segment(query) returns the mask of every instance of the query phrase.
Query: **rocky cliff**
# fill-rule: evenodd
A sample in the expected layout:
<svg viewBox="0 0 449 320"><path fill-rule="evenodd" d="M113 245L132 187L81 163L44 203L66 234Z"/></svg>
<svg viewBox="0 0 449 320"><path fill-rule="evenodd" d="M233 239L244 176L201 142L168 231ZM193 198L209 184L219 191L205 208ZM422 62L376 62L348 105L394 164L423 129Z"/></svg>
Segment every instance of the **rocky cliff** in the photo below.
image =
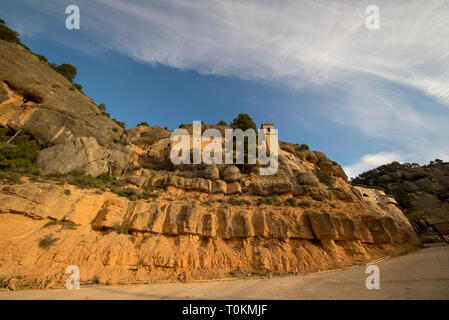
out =
<svg viewBox="0 0 449 320"><path fill-rule="evenodd" d="M426 165L420 166L416 164L400 164L396 162L391 164L385 165L367 172L359 176L356 181L375 186L383 187L389 193L395 196L408 219L418 228L425 229L431 224L445 222L449 222L449 163L437 159Z"/></svg>
<svg viewBox="0 0 449 320"><path fill-rule="evenodd" d="M126 131L103 114L93 101L72 87L71 83L23 47L0 40L0 124L8 138L19 132L38 144L36 157L28 157L32 164L15 159L11 163L9 150L20 150L19 142L2 143L0 151L6 162L0 164L0 279L20 278L21 287L55 287L65 285L65 268L69 265L78 265L82 282L97 281L112 283L168 279L213 278L241 275L265 275L309 272L347 266L383 256L408 250L416 246L416 238L408 221L398 207L386 197L374 201L365 199L361 193L349 183L340 165L321 152L309 150L307 146L281 142L279 152L279 172L272 176L258 176L257 166L211 165L172 165L168 158L171 147L169 129L162 127L139 126ZM202 128L214 127L222 130L224 126L206 125Z"/></svg>

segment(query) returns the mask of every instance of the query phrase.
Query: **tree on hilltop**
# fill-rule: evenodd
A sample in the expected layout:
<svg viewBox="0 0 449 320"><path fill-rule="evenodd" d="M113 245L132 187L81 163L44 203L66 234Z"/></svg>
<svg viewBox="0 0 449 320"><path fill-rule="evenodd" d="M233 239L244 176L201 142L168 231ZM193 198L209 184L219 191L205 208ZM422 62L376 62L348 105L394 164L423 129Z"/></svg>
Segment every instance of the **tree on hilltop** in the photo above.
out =
<svg viewBox="0 0 449 320"><path fill-rule="evenodd" d="M243 130L244 131L250 128L254 129L257 134L257 128L256 124L251 117L247 114L240 113L237 118L234 119L230 124L230 125L233 129L237 129L238 128Z"/></svg>
<svg viewBox="0 0 449 320"><path fill-rule="evenodd" d="M66 63L64 63L60 65L54 64L56 63L52 63L48 65L58 72L71 82L73 82L73 80L77 74L77 68L74 66L70 64Z"/></svg>
<svg viewBox="0 0 449 320"><path fill-rule="evenodd" d="M19 35L19 33L9 28L5 25L5 21L2 19L0 19L0 39L10 42L20 44Z"/></svg>

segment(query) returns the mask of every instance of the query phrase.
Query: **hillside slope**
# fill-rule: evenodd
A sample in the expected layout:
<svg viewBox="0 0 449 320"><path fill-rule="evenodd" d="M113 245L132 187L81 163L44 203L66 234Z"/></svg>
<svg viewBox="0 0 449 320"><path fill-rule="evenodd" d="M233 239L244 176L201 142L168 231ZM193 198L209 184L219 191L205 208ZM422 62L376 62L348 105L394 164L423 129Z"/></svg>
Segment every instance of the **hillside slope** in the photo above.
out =
<svg viewBox="0 0 449 320"><path fill-rule="evenodd" d="M421 166L414 164L404 164L394 163L376 168L361 175L353 181L366 184L385 188L388 193L395 195L404 212L409 219L416 227L421 228L431 224L445 222L449 222L449 163L437 159L428 165Z"/></svg>
<svg viewBox="0 0 449 320"><path fill-rule="evenodd" d="M0 123L4 136L0 138L0 251L0 279L20 278L21 288L64 286L66 266L78 265L82 282L98 281L111 283L168 279L183 280L190 278L218 278L227 276L305 273L350 265L386 255L404 252L416 246L416 238L406 217L388 196L368 200L348 182L340 165L328 159L324 153L286 142L280 143L278 173L272 176L260 176L256 165L172 165L169 160L171 131L163 127L139 126L126 131L102 113L92 100L72 87L68 81L21 46L0 41ZM38 145L36 154L26 148L28 139ZM203 130L207 127L224 128L216 125L204 125ZM7 144L18 130L18 137Z"/></svg>

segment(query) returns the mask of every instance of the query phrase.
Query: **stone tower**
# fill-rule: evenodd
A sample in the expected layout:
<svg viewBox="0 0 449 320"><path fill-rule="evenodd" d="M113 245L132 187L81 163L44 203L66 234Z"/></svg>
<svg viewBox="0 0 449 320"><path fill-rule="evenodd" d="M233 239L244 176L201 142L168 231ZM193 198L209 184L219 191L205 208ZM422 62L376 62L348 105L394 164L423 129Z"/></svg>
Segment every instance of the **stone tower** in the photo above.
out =
<svg viewBox="0 0 449 320"><path fill-rule="evenodd" d="M270 147L270 136L272 133L274 129L274 126L272 122L271 121L268 123L264 123L262 120L261 126L261 130L264 130L265 132L267 144L267 149L271 148Z"/></svg>

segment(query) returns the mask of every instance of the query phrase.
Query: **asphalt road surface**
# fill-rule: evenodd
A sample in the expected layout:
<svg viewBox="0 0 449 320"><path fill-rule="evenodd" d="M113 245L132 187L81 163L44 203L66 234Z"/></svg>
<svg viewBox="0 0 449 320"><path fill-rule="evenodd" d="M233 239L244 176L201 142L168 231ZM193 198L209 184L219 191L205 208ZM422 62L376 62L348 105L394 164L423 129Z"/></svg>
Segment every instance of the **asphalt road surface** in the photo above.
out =
<svg viewBox="0 0 449 320"><path fill-rule="evenodd" d="M417 250L407 255L397 257L377 263L380 273L380 289L367 290L365 283L369 274L365 273L366 267L364 266L324 273L301 276L294 276L266 279L244 279L227 281L195 282L185 284L177 283L165 283L148 285L102 286L85 287L78 290L57 289L49 290L0 291L0 299L152 299L223 299L227 300L238 299L407 299L449 299L449 246L442 246Z"/></svg>

